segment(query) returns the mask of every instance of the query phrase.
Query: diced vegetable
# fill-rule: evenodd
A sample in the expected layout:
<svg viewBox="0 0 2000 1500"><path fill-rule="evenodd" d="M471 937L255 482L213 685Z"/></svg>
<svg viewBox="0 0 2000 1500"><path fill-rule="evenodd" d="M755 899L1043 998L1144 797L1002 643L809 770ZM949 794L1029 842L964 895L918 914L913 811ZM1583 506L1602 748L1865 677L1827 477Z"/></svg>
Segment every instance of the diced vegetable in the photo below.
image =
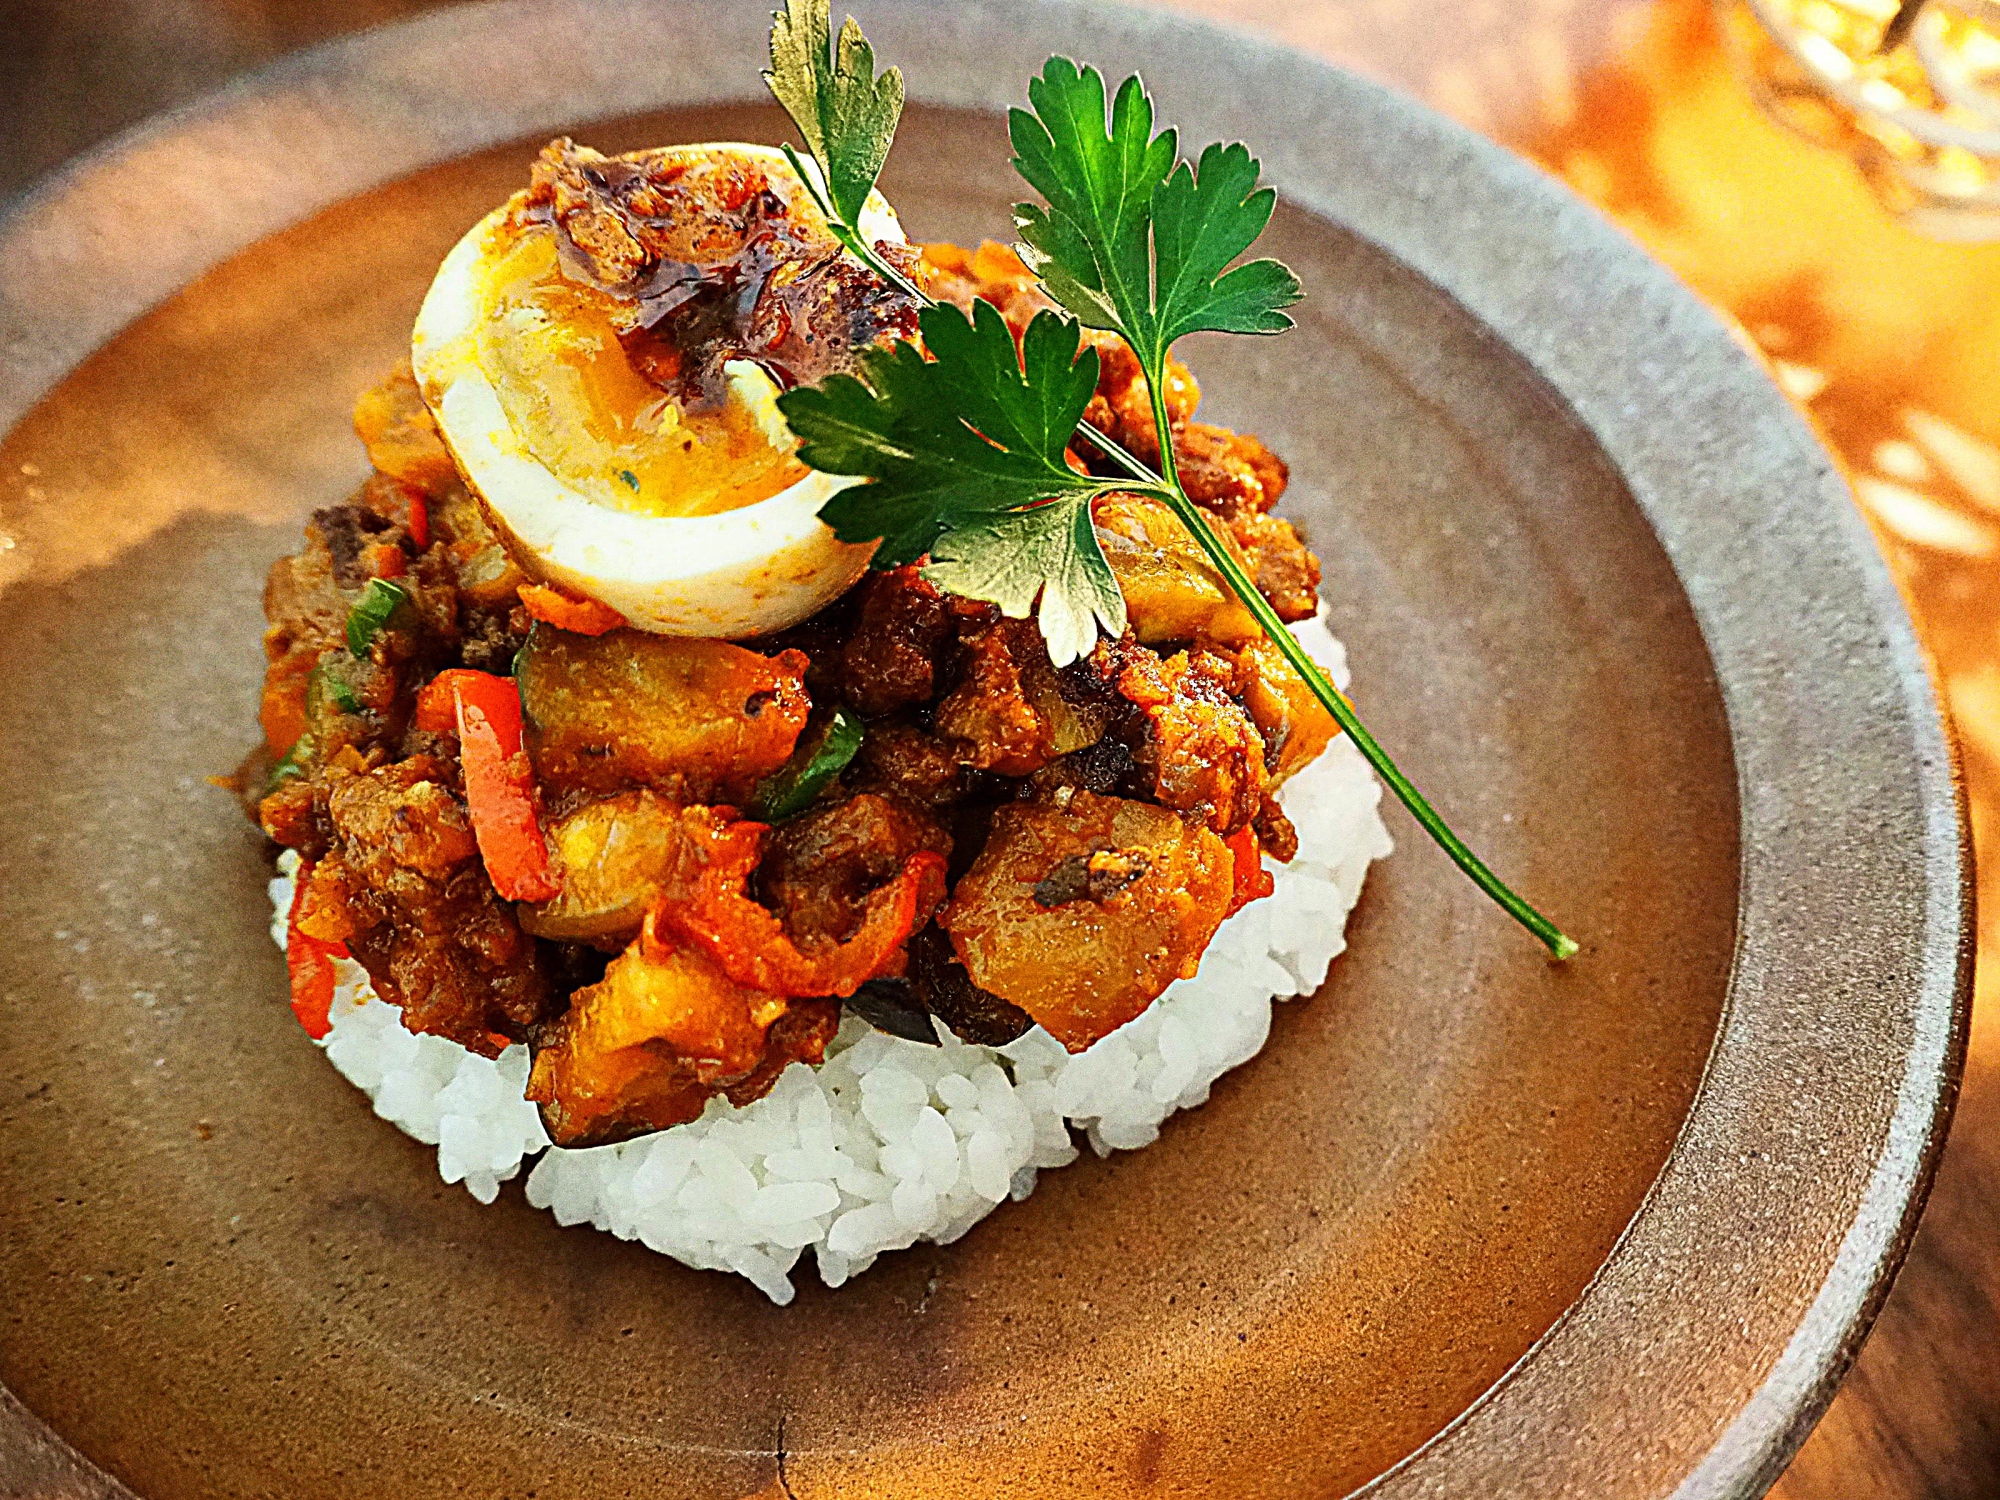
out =
<svg viewBox="0 0 2000 1500"><path fill-rule="evenodd" d="M544 905L522 908L518 914L522 927L533 935L556 940L599 943L624 942L637 933L647 909L702 862L706 849L726 835L728 819L712 807L676 805L652 791L630 791L584 805L550 825L548 843L562 891Z"/></svg>
<svg viewBox="0 0 2000 1500"><path fill-rule="evenodd" d="M462 490L453 489L430 497L428 521L434 538L448 544L460 595L485 608L508 608L516 601L518 589L527 579L499 539L479 507L478 502Z"/></svg>
<svg viewBox="0 0 2000 1500"><path fill-rule="evenodd" d="M399 544L390 542L379 542L365 546L361 551L359 559L360 566L374 578L392 579L404 576L407 571L407 560L405 552Z"/></svg>
<svg viewBox="0 0 2000 1500"><path fill-rule="evenodd" d="M429 547L431 541L427 497L420 491L413 488L408 491L409 506L408 531L412 544L420 552Z"/></svg>
<svg viewBox="0 0 2000 1500"><path fill-rule="evenodd" d="M1261 626L1173 511L1158 499L1119 492L1099 499L1092 507L1099 542L1125 599L1130 626L1142 644L1201 637L1230 645L1262 638ZM1235 547L1227 531L1219 526L1211 528L1224 546Z"/></svg>
<svg viewBox="0 0 2000 1500"><path fill-rule="evenodd" d="M1233 861L1232 893L1227 915L1232 915L1250 902L1271 895L1275 888L1275 878L1262 866L1262 851L1255 831L1247 825L1225 841Z"/></svg>
<svg viewBox="0 0 2000 1500"><path fill-rule="evenodd" d="M513 680L468 670L454 674L453 687L466 799L481 856L496 891L506 900L539 902L554 899L561 887L550 869L547 847L538 821L533 774L523 747L519 698Z"/></svg>
<svg viewBox="0 0 2000 1500"><path fill-rule="evenodd" d="M360 597L351 608L346 622L345 633L349 651L358 658L366 655L376 636L389 625L398 610L411 605L411 596L404 587L379 577L369 579Z"/></svg>
<svg viewBox="0 0 2000 1500"><path fill-rule="evenodd" d="M833 1006L811 1000L797 1003L739 985L693 948L668 948L642 938L611 962L601 983L578 991L567 1014L547 1032L536 1054L526 1095L541 1105L544 1122L557 1145L576 1146L602 1143L694 1119L714 1092L759 1078L765 1064L819 1060L836 1024ZM789 1024L796 1009L801 1025Z"/></svg>
<svg viewBox="0 0 2000 1500"><path fill-rule="evenodd" d="M859 716L838 708L828 718L802 735L787 764L758 784L749 809L752 816L763 822L783 822L802 813L856 756L866 732Z"/></svg>
<svg viewBox="0 0 2000 1500"><path fill-rule="evenodd" d="M259 721L270 749L279 756L288 751L305 731L308 724L307 695L311 679L312 657L304 651L294 650L268 667L260 698Z"/></svg>
<svg viewBox="0 0 2000 1500"><path fill-rule="evenodd" d="M302 864L294 875L294 894L288 917L286 955L292 1010L310 1037L319 1041L330 1033L330 1008L336 988L334 960L348 955L344 945L314 938L300 928L300 918L308 893L312 865Z"/></svg>
<svg viewBox="0 0 2000 1500"><path fill-rule="evenodd" d="M456 468L417 386L409 363L405 361L380 383L364 391L357 401L353 416L355 431L367 448L369 460L379 470L411 484L433 489L457 482Z"/></svg>
<svg viewBox="0 0 2000 1500"><path fill-rule="evenodd" d="M654 911L662 931L702 948L726 974L742 985L794 997L849 996L863 983L885 972L910 934L928 918L945 894L946 859L929 849L909 856L895 878L868 894L859 927L843 941L799 948L776 915L749 896L748 881L762 854L766 825L746 822L733 825L706 852L706 858L682 899L667 899Z"/></svg>
<svg viewBox="0 0 2000 1500"><path fill-rule="evenodd" d="M1264 637L1246 644L1239 653L1238 689L1245 707L1266 742L1269 786L1274 787L1315 759L1341 731L1308 684L1274 643Z"/></svg>
<svg viewBox="0 0 2000 1500"><path fill-rule="evenodd" d="M596 599L577 599L540 584L524 584L518 589L522 604L533 618L560 629L588 636L597 636L628 625L626 617Z"/></svg>
<svg viewBox="0 0 2000 1500"><path fill-rule="evenodd" d="M803 680L808 658L795 650L767 656L719 640L663 637L625 629L589 638L537 623L516 663L534 765L543 779L565 789L608 793L648 785L680 801L743 804L759 781L787 762L807 719L810 702Z"/></svg>
<svg viewBox="0 0 2000 1500"><path fill-rule="evenodd" d="M1159 806L1076 791L1064 809L1045 804L1011 804L997 811L989 840L939 917L974 984L1022 1008L1074 1053L1142 1012L1175 979L1191 975L1230 904L1236 872L1229 851L1215 834ZM1046 909L1035 900L1035 887L1067 859L1107 849L1145 853L1145 875L1101 902L1085 895Z"/></svg>
<svg viewBox="0 0 2000 1500"><path fill-rule="evenodd" d="M431 733L456 734L458 729L456 687L461 678L483 678L493 675L455 667L438 674L418 694L413 718L418 729Z"/></svg>

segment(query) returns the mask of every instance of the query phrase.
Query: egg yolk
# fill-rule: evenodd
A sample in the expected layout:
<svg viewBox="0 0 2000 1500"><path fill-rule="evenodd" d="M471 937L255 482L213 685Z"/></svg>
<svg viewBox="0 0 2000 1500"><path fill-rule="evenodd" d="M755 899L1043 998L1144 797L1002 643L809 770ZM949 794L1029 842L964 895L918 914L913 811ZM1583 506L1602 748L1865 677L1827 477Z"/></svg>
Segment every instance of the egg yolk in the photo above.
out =
<svg viewBox="0 0 2000 1500"><path fill-rule="evenodd" d="M791 453L773 402L777 387L755 366L731 364L728 399L710 410L687 411L634 368L610 321L607 295L564 276L553 231L539 226L500 231L512 240L489 248L476 356L516 434L536 460L570 487L606 507L658 516L708 515L757 503L779 493L808 472Z"/></svg>

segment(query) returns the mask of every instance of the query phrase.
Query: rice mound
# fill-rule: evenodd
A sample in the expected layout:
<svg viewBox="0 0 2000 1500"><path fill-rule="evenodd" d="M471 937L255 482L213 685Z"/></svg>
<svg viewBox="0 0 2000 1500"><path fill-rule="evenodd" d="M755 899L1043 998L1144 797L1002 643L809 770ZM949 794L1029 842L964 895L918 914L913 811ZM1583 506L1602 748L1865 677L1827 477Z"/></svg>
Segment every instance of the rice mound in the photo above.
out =
<svg viewBox="0 0 2000 1500"><path fill-rule="evenodd" d="M1143 1014L1074 1057L1039 1027L999 1049L960 1042L940 1025L938 1047L885 1035L849 1013L820 1066L790 1065L767 1096L739 1109L716 1097L698 1120L628 1142L580 1150L551 1147L534 1105L522 1098L531 1058L522 1044L488 1060L442 1038L405 1031L398 1010L376 998L360 965L342 960L325 1055L387 1121L437 1150L440 1174L488 1204L537 1152L526 1197L566 1226L587 1222L694 1267L738 1272L783 1306L795 1295L789 1273L809 1246L824 1284L836 1288L888 1250L956 1240L1005 1200L1026 1198L1039 1172L1074 1160L1073 1123L1101 1156L1151 1144L1168 1114L1205 1103L1215 1079L1259 1052L1268 1034L1272 1000L1314 992L1345 945L1344 924L1370 864L1392 846L1377 810L1381 787L1344 736L1278 791L1299 834L1299 853L1288 866L1266 860L1276 890L1222 923L1194 978L1176 982ZM1345 653L1318 619L1295 627L1306 648L1345 686ZM286 850L272 885L273 934L282 948L297 856Z"/></svg>

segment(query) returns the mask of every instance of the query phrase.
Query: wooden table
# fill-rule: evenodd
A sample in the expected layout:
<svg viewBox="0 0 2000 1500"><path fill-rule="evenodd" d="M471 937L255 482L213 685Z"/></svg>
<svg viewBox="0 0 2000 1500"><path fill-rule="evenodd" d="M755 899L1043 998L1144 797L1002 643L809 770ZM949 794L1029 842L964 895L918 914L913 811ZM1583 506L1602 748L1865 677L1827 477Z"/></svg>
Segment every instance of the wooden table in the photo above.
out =
<svg viewBox="0 0 2000 1500"><path fill-rule="evenodd" d="M1731 72L1705 0L1173 0L1178 6L1255 28L1401 87L1536 160L1605 210L1746 330L1851 469L1859 497L1912 604L1962 734L1978 846L1994 849L2000 794L2000 248L1931 244L1889 221L1845 162L1765 121ZM1984 909L1978 996L1958 1121L1910 1260L1850 1378L1774 1494L1789 1500L1864 1500L1878 1496L1992 1497L2000 1488L2000 1022L1990 1001L2000 954L2000 856L1980 861ZM428 8L425 0L27 0L7 6L9 44L0 59L0 195L109 133L296 46Z"/></svg>

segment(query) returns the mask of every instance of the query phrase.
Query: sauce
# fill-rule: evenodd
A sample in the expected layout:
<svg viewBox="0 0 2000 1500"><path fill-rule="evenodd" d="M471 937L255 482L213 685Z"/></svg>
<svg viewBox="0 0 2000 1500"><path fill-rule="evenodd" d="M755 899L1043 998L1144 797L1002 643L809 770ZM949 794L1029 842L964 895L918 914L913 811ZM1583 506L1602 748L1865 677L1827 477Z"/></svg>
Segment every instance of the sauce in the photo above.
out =
<svg viewBox="0 0 2000 1500"><path fill-rule="evenodd" d="M667 516L711 514L768 499L804 476L773 403L778 391L854 368L859 350L916 331L916 304L845 254L812 204L790 179L774 179L755 156L710 147L669 148L610 159L564 140L545 149L529 189L494 230L485 251L477 356L516 431L539 460L573 488L611 508ZM902 245L884 245L885 253L916 260Z"/></svg>

